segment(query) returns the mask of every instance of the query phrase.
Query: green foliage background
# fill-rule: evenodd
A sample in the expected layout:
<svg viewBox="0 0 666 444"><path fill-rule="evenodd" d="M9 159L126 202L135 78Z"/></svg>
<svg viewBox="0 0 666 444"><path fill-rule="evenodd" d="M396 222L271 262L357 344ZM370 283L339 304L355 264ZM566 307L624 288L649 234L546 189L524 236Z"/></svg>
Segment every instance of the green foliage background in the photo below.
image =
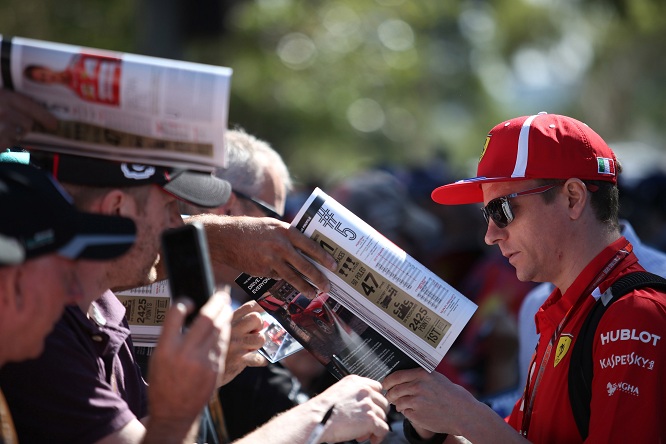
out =
<svg viewBox="0 0 666 444"><path fill-rule="evenodd" d="M571 115L589 124L609 141L638 141L663 153L666 70L666 3L660 0L501 0L494 1L402 0L241 0L217 2L210 0L50 0L0 0L0 33L73 44L228 66L234 69L229 126L239 126L268 141L281 152L298 180L322 183L368 167L383 164L420 165L444 158L456 176L471 175L488 129L503 120L544 110Z"/></svg>

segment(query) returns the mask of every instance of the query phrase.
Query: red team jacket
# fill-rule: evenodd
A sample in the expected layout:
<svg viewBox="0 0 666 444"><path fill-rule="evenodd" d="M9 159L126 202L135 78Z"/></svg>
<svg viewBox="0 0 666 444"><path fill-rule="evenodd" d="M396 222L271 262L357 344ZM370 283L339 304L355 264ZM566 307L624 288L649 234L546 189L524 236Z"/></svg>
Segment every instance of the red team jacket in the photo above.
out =
<svg viewBox="0 0 666 444"><path fill-rule="evenodd" d="M587 443L631 442L642 443L666 442L666 296L652 289L645 288L631 292L611 305L600 321L593 343L593 373L590 428ZM576 301L618 251L630 245L625 238L620 238L601 252L581 273L563 296L557 288L548 298L535 317L540 338L530 371L530 383L527 399L532 391L540 369L543 365L542 377L533 396L533 407L527 434L528 440L535 443L582 443L571 409L568 393L568 375L571 352L579 331L596 299L589 293L583 296L584 300L575 307ZM605 278L598 286L598 291L603 294L620 275L643 270L634 254L630 252ZM507 421L517 430L522 430L524 413L528 410L525 395L516 404ZM549 358L541 363L556 329L569 310L568 319L558 337L554 340Z"/></svg>

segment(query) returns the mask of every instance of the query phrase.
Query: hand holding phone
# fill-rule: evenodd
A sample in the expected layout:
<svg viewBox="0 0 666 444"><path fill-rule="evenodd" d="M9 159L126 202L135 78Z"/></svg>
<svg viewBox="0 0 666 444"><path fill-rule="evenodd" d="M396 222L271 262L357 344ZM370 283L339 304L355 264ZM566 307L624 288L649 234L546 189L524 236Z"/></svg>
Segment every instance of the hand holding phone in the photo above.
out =
<svg viewBox="0 0 666 444"><path fill-rule="evenodd" d="M206 236L202 225L197 222L173 229L166 230L162 235L162 246L172 299L180 297L187 297L195 303L195 310L185 319L188 326L196 316L201 308L213 294L215 290L214 278L211 267Z"/></svg>

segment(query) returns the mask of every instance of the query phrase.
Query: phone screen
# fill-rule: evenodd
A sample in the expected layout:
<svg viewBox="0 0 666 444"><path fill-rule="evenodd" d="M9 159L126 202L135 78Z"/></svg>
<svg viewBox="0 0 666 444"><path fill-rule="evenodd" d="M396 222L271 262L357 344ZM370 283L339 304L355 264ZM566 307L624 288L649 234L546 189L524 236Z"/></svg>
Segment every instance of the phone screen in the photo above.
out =
<svg viewBox="0 0 666 444"><path fill-rule="evenodd" d="M191 321L214 292L214 281L208 251L207 242L203 228L200 224L187 224L182 227L165 231L162 236L162 241L166 267L168 274L172 300L179 297L186 297L194 301L196 307L195 312L188 316L187 323Z"/></svg>

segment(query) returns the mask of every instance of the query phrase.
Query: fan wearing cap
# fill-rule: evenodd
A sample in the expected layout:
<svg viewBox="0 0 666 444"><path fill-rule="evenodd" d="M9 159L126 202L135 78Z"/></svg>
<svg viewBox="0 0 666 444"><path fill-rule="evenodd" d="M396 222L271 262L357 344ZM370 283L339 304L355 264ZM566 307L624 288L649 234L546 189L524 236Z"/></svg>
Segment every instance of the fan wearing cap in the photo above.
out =
<svg viewBox="0 0 666 444"><path fill-rule="evenodd" d="M138 241L136 247L109 270L108 288L127 287L145 285L155 280L160 248L160 234L166 229L183 225L177 207L177 201L181 200L205 207L214 207L223 203L228 199L231 189L228 183L216 178L210 174L157 166L124 163L81 156L31 151L31 162L48 171L69 191L78 207L94 212L105 214L122 214L135 220L138 232Z"/></svg>
<svg viewBox="0 0 666 444"><path fill-rule="evenodd" d="M597 299L602 298L616 280L627 273L644 270L633 252L633 247L620 233L618 222L618 201L617 178L620 168L614 153L599 135L582 122L566 116L540 113L509 120L494 127L487 136L477 171L477 177L442 186L433 191L432 199L441 204L461 204L482 203L482 213L488 224L485 240L488 245L496 245L514 267L520 281L553 282L555 289L534 317L540 337L531 365L525 392L505 422L487 406L440 374L416 370L400 371L388 376L383 383L389 401L408 418L406 433L413 442L456 442L458 434L475 443L496 442L576 443L581 442L660 442L666 440L666 388L664 367L666 361L666 296L651 287L633 290L609 306L594 334L592 362L594 369L591 391L589 435L584 441L575 421L568 393L568 378L571 353L582 325Z"/></svg>
<svg viewBox="0 0 666 444"><path fill-rule="evenodd" d="M133 244L135 237L135 225L130 219L79 212L72 206L71 199L58 184L41 171L29 165L0 163L0 204L5 214L0 220L0 273L3 287L0 316L1 343L0 348L0 364L35 357L41 352L44 338L60 316L65 305L80 301L86 288L85 280L90 277L77 274L76 259L109 260L125 254ZM93 262L91 269L101 269L100 264Z"/></svg>
<svg viewBox="0 0 666 444"><path fill-rule="evenodd" d="M42 352L45 338L61 315L65 306L80 301L92 275L83 276L77 269L77 259L108 260L124 254L131 246L135 238L135 225L130 219L78 212L71 204L71 199L58 184L41 171L28 165L0 162L0 205L3 209L3 216L0 220L0 367L9 362L15 362L36 357ZM9 442L14 432L2 392L0 390L0 442ZM97 266L97 272L104 269Z"/></svg>

